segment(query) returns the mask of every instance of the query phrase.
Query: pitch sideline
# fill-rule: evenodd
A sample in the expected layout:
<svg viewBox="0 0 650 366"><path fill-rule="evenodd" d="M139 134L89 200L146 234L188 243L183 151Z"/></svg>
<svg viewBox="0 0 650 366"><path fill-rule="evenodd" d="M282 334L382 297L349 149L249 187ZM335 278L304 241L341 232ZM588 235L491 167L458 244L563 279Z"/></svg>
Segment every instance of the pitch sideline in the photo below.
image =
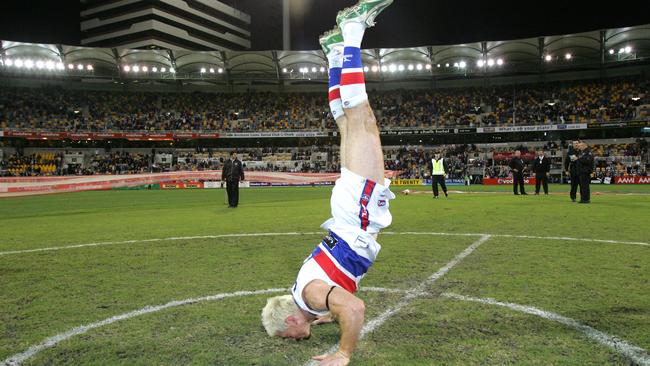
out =
<svg viewBox="0 0 650 366"><path fill-rule="evenodd" d="M211 239L226 238L249 237L280 236L294 236L325 235L325 232L287 232L285 233L241 233L210 235L160 238L142 239L137 239L122 241L111 241L51 247L20 250L0 251L0 257L10 255L52 251L66 250L79 248L142 243L185 240ZM388 231L380 233L384 235L420 235L443 236L480 236L489 235L493 237L548 240L569 241L578 241L609 244L635 245L644 246L650 246L650 243L587 238L564 237L519 235L505 234L475 233L456 233L434 232L392 232Z"/></svg>

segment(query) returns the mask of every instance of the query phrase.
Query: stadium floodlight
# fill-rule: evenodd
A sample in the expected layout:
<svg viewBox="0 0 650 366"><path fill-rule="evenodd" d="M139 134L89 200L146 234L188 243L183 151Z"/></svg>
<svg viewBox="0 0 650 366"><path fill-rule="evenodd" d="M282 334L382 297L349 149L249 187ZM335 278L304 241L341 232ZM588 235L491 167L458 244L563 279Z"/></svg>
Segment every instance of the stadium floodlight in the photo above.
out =
<svg viewBox="0 0 650 366"><path fill-rule="evenodd" d="M211 73L215 73L215 69L214 68L210 68L209 71Z"/></svg>
<svg viewBox="0 0 650 366"><path fill-rule="evenodd" d="M459 64L460 63L456 62L452 65L455 67L459 67Z"/></svg>
<svg viewBox="0 0 650 366"><path fill-rule="evenodd" d="M84 69L84 65L80 64L78 64L77 67L78 71L79 69L80 71Z"/></svg>
<svg viewBox="0 0 650 366"><path fill-rule="evenodd" d="M451 64L447 63L446 62L445 67L449 67L450 65Z"/></svg>
<svg viewBox="0 0 650 366"><path fill-rule="evenodd" d="M383 72L387 72L388 71L388 67L384 65L384 66L381 67L381 71Z"/></svg>
<svg viewBox="0 0 650 366"><path fill-rule="evenodd" d="M28 60L25 60L24 65L27 69L30 69L34 67L34 61L30 59L26 59Z"/></svg>
<svg viewBox="0 0 650 366"><path fill-rule="evenodd" d="M624 53L625 52L625 48L620 48L618 52L620 54Z"/></svg>
<svg viewBox="0 0 650 366"><path fill-rule="evenodd" d="M35 64L36 64L36 68L39 69L43 69L45 67L45 63L41 60L37 60Z"/></svg>
<svg viewBox="0 0 650 366"><path fill-rule="evenodd" d="M154 66L152 69L152 72L158 72L158 68Z"/></svg>
<svg viewBox="0 0 650 366"><path fill-rule="evenodd" d="M411 64L408 65L408 70L411 71L415 70L414 69L414 66Z"/></svg>
<svg viewBox="0 0 650 366"><path fill-rule="evenodd" d="M324 67L320 67L319 71L322 73L326 72L325 71L325 68Z"/></svg>
<svg viewBox="0 0 650 366"><path fill-rule="evenodd" d="M373 65L371 69L372 72L378 72L379 68L378 66L374 65Z"/></svg>
<svg viewBox="0 0 650 366"><path fill-rule="evenodd" d="M545 60L548 62L550 62L552 60L552 56L548 54L545 56Z"/></svg>
<svg viewBox="0 0 650 366"><path fill-rule="evenodd" d="M287 73L287 68L283 68L282 71L283 73Z"/></svg>
<svg viewBox="0 0 650 366"><path fill-rule="evenodd" d="M24 64L23 60L19 59L16 59L14 63L14 64L17 68L21 68L25 65Z"/></svg>
<svg viewBox="0 0 650 366"><path fill-rule="evenodd" d="M176 72L174 68L170 68L169 71L169 72L173 74L174 73Z"/></svg>
<svg viewBox="0 0 650 366"><path fill-rule="evenodd" d="M6 59L5 61L5 65L8 66L13 66L13 60L11 59Z"/></svg>
<svg viewBox="0 0 650 366"><path fill-rule="evenodd" d="M64 70L65 68L63 63L62 62L58 62L56 65L57 70Z"/></svg>
<svg viewBox="0 0 650 366"><path fill-rule="evenodd" d="M220 74L223 73L224 69L223 71L223 68L218 68L217 72Z"/></svg>
<svg viewBox="0 0 650 366"><path fill-rule="evenodd" d="M477 62L477 66L479 67L483 67L485 63L484 60L480 59L482 60L478 60Z"/></svg>
<svg viewBox="0 0 650 366"><path fill-rule="evenodd" d="M132 68L133 72L137 73L138 72L140 71L140 67L138 65L134 65Z"/></svg>
<svg viewBox="0 0 650 366"><path fill-rule="evenodd" d="M206 72L206 68L201 68L200 71L200 73L205 73Z"/></svg>
<svg viewBox="0 0 650 366"><path fill-rule="evenodd" d="M572 54L570 53L569 53L565 54L566 61L567 60L571 60L572 58Z"/></svg>
<svg viewBox="0 0 650 366"><path fill-rule="evenodd" d="M317 72L317 68L316 67L312 67L311 70L312 73L316 73Z"/></svg>
<svg viewBox="0 0 650 366"><path fill-rule="evenodd" d="M630 53L632 52L632 48L630 46L626 46L625 49L625 53Z"/></svg>
<svg viewBox="0 0 650 366"><path fill-rule="evenodd" d="M398 71L402 72L403 71L405 70L405 66L400 64L398 67Z"/></svg>
<svg viewBox="0 0 650 366"><path fill-rule="evenodd" d="M418 64L416 67L417 70L420 71L423 69L423 65L422 64Z"/></svg>
<svg viewBox="0 0 650 366"><path fill-rule="evenodd" d="M502 66L504 64L504 60L500 58L496 60L496 62L498 66Z"/></svg>
<svg viewBox="0 0 650 366"><path fill-rule="evenodd" d="M365 71L363 72L368 72L369 71L369 67L368 66L364 66L363 70Z"/></svg>
<svg viewBox="0 0 650 366"><path fill-rule="evenodd" d="M129 65L124 65L123 67L123 71L125 72L129 72L131 69Z"/></svg>
<svg viewBox="0 0 650 366"><path fill-rule="evenodd" d="M163 67L159 70L164 73L165 72L167 71L165 67Z"/></svg>
<svg viewBox="0 0 650 366"><path fill-rule="evenodd" d="M466 68L467 65L465 61L460 61L459 63L459 67L462 69Z"/></svg>
<svg viewBox="0 0 650 366"><path fill-rule="evenodd" d="M89 71L93 71L94 69L93 65L88 64L86 67L87 70Z"/></svg>
<svg viewBox="0 0 650 366"><path fill-rule="evenodd" d="M495 62L493 59L488 59L487 62L488 67L490 67L494 66Z"/></svg>
<svg viewBox="0 0 650 366"><path fill-rule="evenodd" d="M610 55L612 55L616 52L615 51L614 49L610 49L609 52Z"/></svg>
<svg viewBox="0 0 650 366"><path fill-rule="evenodd" d="M73 70L74 68L74 64L68 64L68 68L69 70Z"/></svg>
<svg viewBox="0 0 650 366"><path fill-rule="evenodd" d="M389 64L389 70L392 74L393 73L397 71L397 66L395 64L391 64L390 66Z"/></svg>
<svg viewBox="0 0 650 366"><path fill-rule="evenodd" d="M45 64L46 69L49 70L54 70L55 66L54 62L52 61L47 61Z"/></svg>
<svg viewBox="0 0 650 366"><path fill-rule="evenodd" d="M441 64L437 64L437 68L440 68L441 66ZM430 67L426 68L429 69L430 69ZM429 66L428 64L427 66Z"/></svg>

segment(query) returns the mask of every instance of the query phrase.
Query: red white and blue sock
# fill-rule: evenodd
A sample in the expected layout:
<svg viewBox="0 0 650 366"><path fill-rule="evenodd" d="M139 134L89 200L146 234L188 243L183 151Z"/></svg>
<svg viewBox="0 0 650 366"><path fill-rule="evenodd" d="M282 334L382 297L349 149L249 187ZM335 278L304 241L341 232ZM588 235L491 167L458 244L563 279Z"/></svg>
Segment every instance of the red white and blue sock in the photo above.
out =
<svg viewBox="0 0 650 366"><path fill-rule="evenodd" d="M328 95L330 109L333 117L335 120L345 115L344 114L341 98L340 89L340 84L343 59L343 47L333 48L327 56L329 67L329 97Z"/></svg>
<svg viewBox="0 0 650 366"><path fill-rule="evenodd" d="M342 70L340 86L340 93L343 104L343 108L349 109L357 106L368 100L366 91L365 80L360 48L366 26L362 23L352 23L345 24L342 28L342 32L344 40L344 46Z"/></svg>

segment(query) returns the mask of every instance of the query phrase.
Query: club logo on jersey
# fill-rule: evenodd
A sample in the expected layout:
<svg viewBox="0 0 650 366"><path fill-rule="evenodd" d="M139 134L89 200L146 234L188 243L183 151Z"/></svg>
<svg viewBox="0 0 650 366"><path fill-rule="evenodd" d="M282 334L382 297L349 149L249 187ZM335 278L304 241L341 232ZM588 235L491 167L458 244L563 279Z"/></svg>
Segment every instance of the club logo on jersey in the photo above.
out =
<svg viewBox="0 0 650 366"><path fill-rule="evenodd" d="M343 57L343 62L350 62L352 60L353 56L354 55L348 54L344 54Z"/></svg>
<svg viewBox="0 0 650 366"><path fill-rule="evenodd" d="M368 202L370 200L370 196L366 194L364 194L361 196L361 200L365 202Z"/></svg>
<svg viewBox="0 0 650 366"><path fill-rule="evenodd" d="M386 204L386 200L378 200L378 206L381 207L385 206Z"/></svg>
<svg viewBox="0 0 650 366"><path fill-rule="evenodd" d="M334 247L338 244L338 240L331 235L327 235L323 240L323 243L329 247L330 249L334 249Z"/></svg>

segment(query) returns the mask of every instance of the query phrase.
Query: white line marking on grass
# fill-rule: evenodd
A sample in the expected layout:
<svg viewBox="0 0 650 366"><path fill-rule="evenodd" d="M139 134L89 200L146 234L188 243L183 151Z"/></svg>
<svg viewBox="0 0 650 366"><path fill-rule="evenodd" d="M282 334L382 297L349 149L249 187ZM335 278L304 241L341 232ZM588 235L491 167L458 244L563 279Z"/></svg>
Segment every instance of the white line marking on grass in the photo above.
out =
<svg viewBox="0 0 650 366"><path fill-rule="evenodd" d="M489 235L482 235L480 238L456 256L448 263L418 285L407 291L405 296L394 306L385 311L381 314L373 319L367 322L362 329L359 338L361 340L369 333L373 331L382 325L391 317L399 311L410 304L413 300L427 294L426 288L430 286L439 279L448 273L454 267L465 258L472 253L482 244L492 237ZM339 346L338 343L325 352L329 354L336 352ZM312 366L317 364L315 360L310 360L303 365L308 366Z"/></svg>
<svg viewBox="0 0 650 366"><path fill-rule="evenodd" d="M0 363L0 366L16 366L44 350L55 346L61 342L95 329L120 321L125 320L146 314L158 312L169 308L210 301L216 301L228 298L240 297L285 292L289 292L289 288L274 288L270 289L249 291L238 291L182 300L172 301L162 305L152 306L147 306L141 309L118 315L112 317L104 320L76 327L67 331L48 338L36 345L29 347L26 351L11 356ZM374 287L362 287L359 291L365 291L387 293L400 293L405 292L405 290Z"/></svg>
<svg viewBox="0 0 650 366"><path fill-rule="evenodd" d="M564 241L579 241L599 243L635 245L650 246L650 243L644 242L620 241L616 240L598 239L586 238L566 237L544 236L517 235L511 234L500 234L478 233L451 233L429 232L383 232L380 234L389 235L427 235L450 236L473 236L490 235L493 237L518 238L523 239L555 240Z"/></svg>
<svg viewBox="0 0 650 366"><path fill-rule="evenodd" d="M499 306L509 308L509 309L533 315L560 323L583 333L589 338L618 352L639 365L650 366L650 356L647 351L626 341L598 330L567 317L551 312L542 310L531 306L527 306L506 302L502 302L489 298L479 298L451 293L443 293L441 296L452 299Z"/></svg>
<svg viewBox="0 0 650 366"><path fill-rule="evenodd" d="M188 240L209 239L226 238L247 237L282 236L325 235L325 232L289 232L287 233L251 233L229 234L178 237L143 239L138 239L122 241L118 241L100 242L74 245L21 250L4 251L0 251L0 256L31 253L49 251L55 251L79 248L112 245L170 241ZM571 241L579 241L600 243L650 246L650 243L644 242L636 242L585 238L563 237L554 237L500 234L474 233L455 233L433 232L382 232L383 235L424 235L431 236L480 236L489 235L493 237L502 237L528 239Z"/></svg>
<svg viewBox="0 0 650 366"><path fill-rule="evenodd" d="M494 236L511 238L534 239L554 240L565 241L580 241L600 243L619 244L650 246L650 243L642 242L619 241L615 240L599 239L580 238L566 237L549 237L539 236L517 235L503 234L499 234Z"/></svg>
<svg viewBox="0 0 650 366"><path fill-rule="evenodd" d="M141 243L166 241L190 240L223 238L250 237L279 236L290 236L313 235L322 235L324 232L307 232L303 233L295 232L290 232L286 233L251 233L229 234L210 235L200 236L172 237L164 238L142 239L138 239L122 241L118 241L100 242L74 245L42 248L22 250L6 251L0 252L0 256L7 255L50 251L54 251L78 248L126 244Z"/></svg>

